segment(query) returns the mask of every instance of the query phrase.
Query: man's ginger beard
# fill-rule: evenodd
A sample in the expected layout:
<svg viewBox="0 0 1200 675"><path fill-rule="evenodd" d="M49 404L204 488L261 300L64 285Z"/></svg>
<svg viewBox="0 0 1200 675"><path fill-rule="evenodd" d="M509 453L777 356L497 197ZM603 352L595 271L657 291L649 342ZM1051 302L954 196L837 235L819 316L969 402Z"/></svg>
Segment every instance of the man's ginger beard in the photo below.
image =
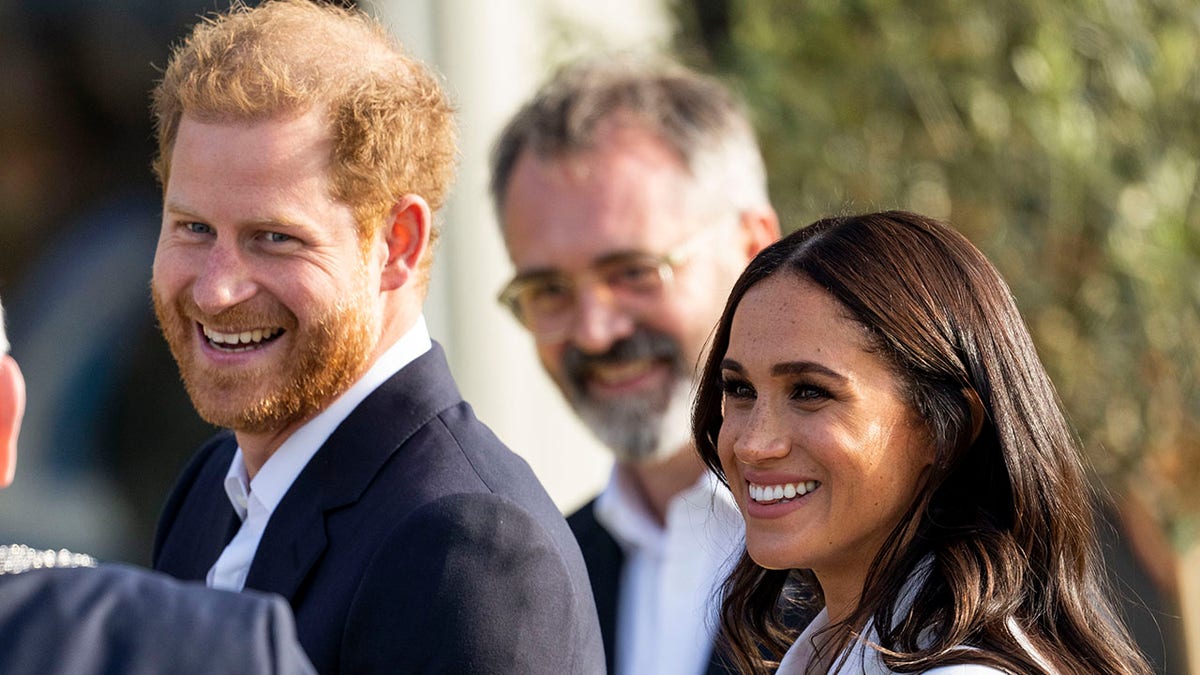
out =
<svg viewBox="0 0 1200 675"><path fill-rule="evenodd" d="M204 420L214 425L251 433L271 432L314 415L345 391L364 373L378 333L376 324L366 306L365 290L327 308L322 314L301 327L292 313L276 303L274 311L263 312L244 305L234 306L215 316L208 316L199 309L186 291L173 303L169 303L154 289L152 293L159 325L178 365L183 382L197 412ZM270 369L228 371L203 365L198 358L196 340L202 340L196 322L222 327L283 326L291 348L290 353L272 356ZM270 391L242 396L249 399L238 405L230 405L239 392L252 392L268 380L277 385Z"/></svg>

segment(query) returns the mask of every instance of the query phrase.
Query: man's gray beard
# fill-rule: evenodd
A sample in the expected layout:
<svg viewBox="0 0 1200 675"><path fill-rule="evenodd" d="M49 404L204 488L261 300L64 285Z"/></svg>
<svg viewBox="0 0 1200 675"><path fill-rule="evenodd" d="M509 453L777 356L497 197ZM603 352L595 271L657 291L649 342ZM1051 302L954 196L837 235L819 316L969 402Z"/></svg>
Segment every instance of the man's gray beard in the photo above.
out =
<svg viewBox="0 0 1200 675"><path fill-rule="evenodd" d="M665 410L655 401L630 396L614 401L601 402L581 393L570 397L571 405L595 438L605 445L619 461L651 463L668 458L691 441L691 383L683 377L677 377Z"/></svg>
<svg viewBox="0 0 1200 675"><path fill-rule="evenodd" d="M620 462L650 462L670 456L690 440L690 405L691 379L679 343L671 336L639 326L631 335L616 342L604 354L588 354L569 344L563 355L564 378L559 384L572 407L595 436L611 450ZM597 365L632 362L640 359L653 359L670 365L672 382L668 383L669 388L607 400L597 400L588 393L588 372Z"/></svg>
<svg viewBox="0 0 1200 675"><path fill-rule="evenodd" d="M601 403L584 396L573 402L577 414L598 440L608 447L619 462L649 463L668 458L691 441L690 412L691 386L684 378L678 378L665 410L647 399L630 397L607 403Z"/></svg>

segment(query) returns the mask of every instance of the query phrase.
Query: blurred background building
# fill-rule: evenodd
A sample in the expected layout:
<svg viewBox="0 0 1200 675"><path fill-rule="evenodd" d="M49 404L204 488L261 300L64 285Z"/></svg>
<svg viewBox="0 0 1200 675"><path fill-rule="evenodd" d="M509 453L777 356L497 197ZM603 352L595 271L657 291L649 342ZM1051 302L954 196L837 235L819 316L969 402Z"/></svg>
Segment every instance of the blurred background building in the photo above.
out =
<svg viewBox="0 0 1200 675"><path fill-rule="evenodd" d="M493 300L510 271L486 192L488 151L502 123L558 64L595 51L665 51L721 77L746 98L763 141L775 203L788 230L828 213L902 207L949 219L981 246L1008 278L1095 468L1098 496L1113 503L1103 528L1113 576L1136 609L1141 641L1162 672L1186 673L1185 643L1200 673L1200 627L1190 622L1186 640L1179 616L1200 617L1200 392L1200 123L1200 10L1192 0L1088 0L967 3L956 0L606 0L376 0L360 3L383 18L412 52L440 71L459 106L462 156L457 187L446 210L427 314L434 337L444 344L465 396L504 440L528 459L563 510L571 510L603 485L608 457L576 422L536 363L530 341ZM12 346L30 384L19 481L0 495L0 540L71 548L146 564L157 511L179 468L211 429L195 417L154 323L147 287L159 220L159 192L148 167L153 148L147 94L174 41L203 13L225 5L223 0L0 0L0 289L9 311Z"/></svg>

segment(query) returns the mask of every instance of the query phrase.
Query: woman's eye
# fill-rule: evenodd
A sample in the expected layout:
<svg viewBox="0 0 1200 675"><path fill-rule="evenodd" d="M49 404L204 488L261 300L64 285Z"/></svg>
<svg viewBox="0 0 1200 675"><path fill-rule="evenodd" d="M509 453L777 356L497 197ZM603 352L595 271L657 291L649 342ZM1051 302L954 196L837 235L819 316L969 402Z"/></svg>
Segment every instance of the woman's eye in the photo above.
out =
<svg viewBox="0 0 1200 675"><path fill-rule="evenodd" d="M722 391L725 397L735 399L751 399L755 397L755 390L746 382L741 380L731 379L722 379Z"/></svg>
<svg viewBox="0 0 1200 675"><path fill-rule="evenodd" d="M827 399L831 396L828 391L818 386L809 384L798 384L793 389L792 398L796 400L807 401L811 401Z"/></svg>

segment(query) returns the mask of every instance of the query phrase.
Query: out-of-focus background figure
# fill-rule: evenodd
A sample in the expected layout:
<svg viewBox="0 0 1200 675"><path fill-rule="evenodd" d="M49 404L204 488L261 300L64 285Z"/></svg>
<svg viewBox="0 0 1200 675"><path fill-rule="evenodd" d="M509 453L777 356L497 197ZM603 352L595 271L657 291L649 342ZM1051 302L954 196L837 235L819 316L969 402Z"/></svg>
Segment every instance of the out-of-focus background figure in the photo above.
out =
<svg viewBox="0 0 1200 675"><path fill-rule="evenodd" d="M511 272L487 197L487 153L503 122L560 63L605 49L666 51L720 77L747 101L765 155L772 199L785 231L830 213L904 207L955 221L1007 277L1095 469L1095 484L1112 497L1108 566L1135 608L1139 598L1154 610L1132 621L1150 658L1161 672L1188 673L1184 654L1200 669L1200 591L1200 391L1200 125L1200 14L1185 0L984 4L939 0L872 2L565 0L379 0L364 4L384 17L417 56L440 70L459 105L463 160L445 224L427 317L440 336L465 397L509 445L526 455L564 511L573 511L601 487L610 462L539 370L530 341L492 300ZM69 547L111 558L147 562L151 527L170 483L192 447L212 431L195 418L153 322L147 288L159 197L147 162L152 153L147 93L173 42L213 0L2 0L0 14L0 286L12 318L12 347L30 382L20 481L0 495L0 540Z"/></svg>
<svg viewBox="0 0 1200 675"><path fill-rule="evenodd" d="M761 155L740 103L719 82L671 63L642 63L609 56L571 63L552 77L503 129L491 157L491 194L515 273L499 297L528 332L543 367L583 422L614 455L614 468L601 494L567 517L586 562L600 621L609 673L617 675L647 673L688 675L731 672L714 646L719 615L715 597L741 548L745 527L728 493L702 469L688 426L691 397L708 338L735 279L757 253L779 238L779 224L768 197Z"/></svg>

